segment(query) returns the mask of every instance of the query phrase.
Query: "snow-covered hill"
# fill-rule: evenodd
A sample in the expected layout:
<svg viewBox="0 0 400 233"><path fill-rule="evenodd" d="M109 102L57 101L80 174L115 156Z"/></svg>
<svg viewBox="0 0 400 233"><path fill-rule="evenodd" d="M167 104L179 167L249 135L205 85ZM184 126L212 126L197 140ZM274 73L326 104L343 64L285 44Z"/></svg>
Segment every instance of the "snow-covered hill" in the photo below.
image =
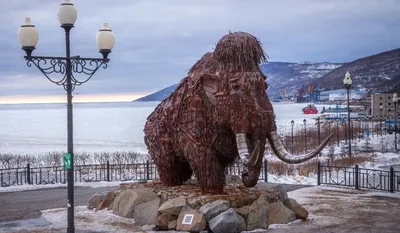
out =
<svg viewBox="0 0 400 233"><path fill-rule="evenodd" d="M327 62L319 63L311 63L307 62L299 63L275 62L270 62L261 66L262 71L267 75L267 82L269 86L268 91L269 96L272 98L278 97L283 89L287 89L287 95L291 95L294 91L296 89L308 86L309 81L316 80L321 77L333 70L341 66L342 64L331 63Z"/></svg>

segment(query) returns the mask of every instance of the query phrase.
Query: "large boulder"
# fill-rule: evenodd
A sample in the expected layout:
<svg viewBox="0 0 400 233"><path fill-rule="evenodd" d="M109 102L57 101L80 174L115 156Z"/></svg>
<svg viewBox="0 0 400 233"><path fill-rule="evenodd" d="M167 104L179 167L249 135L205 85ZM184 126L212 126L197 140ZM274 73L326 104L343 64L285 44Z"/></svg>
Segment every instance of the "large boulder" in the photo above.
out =
<svg viewBox="0 0 400 233"><path fill-rule="evenodd" d="M113 201L114 201L115 197L116 196L114 192L108 192L103 201L98 205L96 209L98 210L102 210L106 208L109 208Z"/></svg>
<svg viewBox="0 0 400 233"><path fill-rule="evenodd" d="M297 219L299 219L306 220L309 214L309 212L303 207L299 204L293 199L289 198L288 200L284 202L285 206L291 210L295 213Z"/></svg>
<svg viewBox="0 0 400 233"><path fill-rule="evenodd" d="M246 224L243 218L235 212L233 208L231 208L221 213L209 221L209 227L213 233L239 233L246 229Z"/></svg>
<svg viewBox="0 0 400 233"><path fill-rule="evenodd" d="M179 231L200 232L206 229L207 223L204 215L195 210L182 210L178 218L177 223L176 230Z"/></svg>
<svg viewBox="0 0 400 233"><path fill-rule="evenodd" d="M156 224L157 212L158 209L160 205L160 198L159 198L154 199L154 200L142 203L138 205L134 208L133 217L135 221L135 224L139 226L148 225L152 225Z"/></svg>
<svg viewBox="0 0 400 233"><path fill-rule="evenodd" d="M256 200L250 207L249 205L249 210L248 215L246 221L246 230L265 229L267 229L269 225L268 224L268 208L269 204L262 195L258 200Z"/></svg>
<svg viewBox="0 0 400 233"><path fill-rule="evenodd" d="M148 188L140 188L138 189L127 189L121 192L115 199L113 205L113 214L123 217L129 218L133 218L133 214L135 207L143 203L149 202L159 198L158 197L157 194L152 191L152 189ZM156 213L159 206L157 206Z"/></svg>
<svg viewBox="0 0 400 233"><path fill-rule="evenodd" d="M219 200L203 205L199 210L199 212L205 215L207 221L209 221L216 216L230 208L229 202L225 200Z"/></svg>
<svg viewBox="0 0 400 233"><path fill-rule="evenodd" d="M87 204L87 208L89 209L93 209L97 207L105 198L106 197L106 193L96 193L90 197Z"/></svg>
<svg viewBox="0 0 400 233"><path fill-rule="evenodd" d="M168 213L172 215L178 216L180 213L182 209L182 207L186 205L186 197L182 196L179 196L179 197L172 199L168 200L161 205L158 210L159 213Z"/></svg>
<svg viewBox="0 0 400 233"><path fill-rule="evenodd" d="M286 224L295 220L296 220L296 216L294 212L286 207L283 203L279 201L279 202L269 204L268 211L268 223L271 224Z"/></svg>

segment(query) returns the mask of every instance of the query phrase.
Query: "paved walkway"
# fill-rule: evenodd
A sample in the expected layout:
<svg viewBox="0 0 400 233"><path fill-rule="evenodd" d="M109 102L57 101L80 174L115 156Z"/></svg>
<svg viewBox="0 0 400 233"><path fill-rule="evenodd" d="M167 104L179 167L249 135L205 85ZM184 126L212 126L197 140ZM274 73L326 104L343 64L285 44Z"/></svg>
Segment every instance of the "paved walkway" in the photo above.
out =
<svg viewBox="0 0 400 233"><path fill-rule="evenodd" d="M53 188L33 190L14 192L0 193L0 222L17 220L34 218L38 218L41 214L41 210L66 207L67 203L67 187L61 187L59 188ZM75 187L75 206L82 205L86 205L87 201L94 193L112 190L116 190L118 187L104 187L100 188L80 187Z"/></svg>
<svg viewBox="0 0 400 233"><path fill-rule="evenodd" d="M311 213L308 221L284 225L280 228L272 229L268 229L268 233L282 233L286 232L307 233L311 232L326 233L363 233L367 232L380 233L396 233L400 232L400 193L376 192L369 190L356 190L353 188L324 187L323 189L317 190L310 190L308 193L308 189L298 190L288 194L293 197Z"/></svg>

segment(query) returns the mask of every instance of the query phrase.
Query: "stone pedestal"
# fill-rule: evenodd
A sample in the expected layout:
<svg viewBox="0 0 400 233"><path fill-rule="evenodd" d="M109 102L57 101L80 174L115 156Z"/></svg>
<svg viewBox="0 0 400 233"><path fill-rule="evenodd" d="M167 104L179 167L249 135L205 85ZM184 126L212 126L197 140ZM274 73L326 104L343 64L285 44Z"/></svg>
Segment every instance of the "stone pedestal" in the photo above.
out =
<svg viewBox="0 0 400 233"><path fill-rule="evenodd" d="M246 188L241 184L228 184L225 188L225 194L215 195L203 195L195 182L189 182L185 185L173 187L166 187L159 181L144 183L127 183L121 184L118 191L114 192L115 196L115 200L110 206L115 214L125 217L134 218L137 225L155 225L154 230L177 230L193 232L209 231L214 233L225 232L240 232L248 230L261 229L267 229L270 224L278 223L283 224L293 221L297 218L307 219L308 212L295 201L287 197L286 191L279 186Z"/></svg>

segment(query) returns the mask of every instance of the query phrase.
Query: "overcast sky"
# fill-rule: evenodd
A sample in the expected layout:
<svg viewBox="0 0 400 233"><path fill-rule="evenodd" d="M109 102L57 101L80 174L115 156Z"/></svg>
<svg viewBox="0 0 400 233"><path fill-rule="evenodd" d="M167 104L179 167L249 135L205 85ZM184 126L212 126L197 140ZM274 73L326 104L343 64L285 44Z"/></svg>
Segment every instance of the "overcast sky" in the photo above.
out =
<svg viewBox="0 0 400 233"><path fill-rule="evenodd" d="M149 93L179 82L184 77L191 65L206 52L211 51L218 40L229 31L247 31L260 39L271 61L310 62L344 62L400 47L400 0L394 0L255 0L93 0L74 0L78 13L78 18L71 36L72 54L90 57L101 56L97 52L94 35L106 20L116 36L116 43L112 53L108 69L99 71L89 82L77 88L76 92L85 95L93 94L102 95L125 94L129 95ZM24 18L29 16L39 31L39 42L33 55L63 56L65 49L64 35L57 19L57 10L62 0L0 0L0 96L9 98L19 96L64 95L64 89L51 83L34 67L28 68L23 58L24 53L20 48L17 37L17 30L24 22Z"/></svg>

